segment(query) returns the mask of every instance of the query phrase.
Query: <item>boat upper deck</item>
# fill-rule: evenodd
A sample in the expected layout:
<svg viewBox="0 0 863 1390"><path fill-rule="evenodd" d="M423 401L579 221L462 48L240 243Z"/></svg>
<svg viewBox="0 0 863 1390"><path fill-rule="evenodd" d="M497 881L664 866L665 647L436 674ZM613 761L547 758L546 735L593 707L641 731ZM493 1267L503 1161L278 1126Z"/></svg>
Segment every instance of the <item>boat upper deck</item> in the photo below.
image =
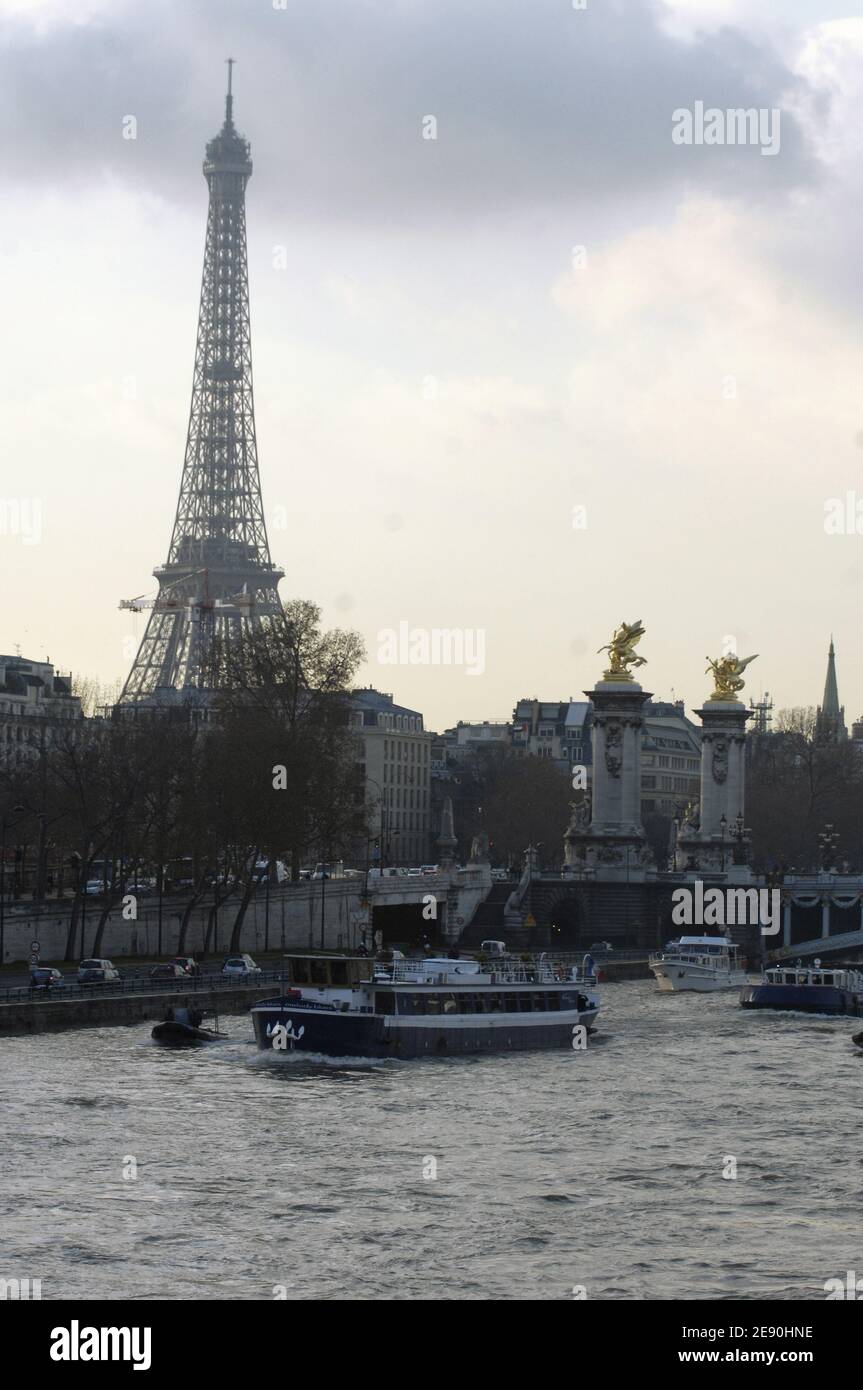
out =
<svg viewBox="0 0 863 1390"><path fill-rule="evenodd" d="M285 959L285 978L292 984L345 990L363 985L412 986L462 985L472 988L479 986L522 985L566 986L575 983L593 985L596 981L590 958L569 953L524 953L516 956L505 953L492 956L425 957L409 958L395 952L373 957L316 955L309 953L289 953Z"/></svg>
<svg viewBox="0 0 863 1390"><path fill-rule="evenodd" d="M863 973L848 967L803 967L774 966L764 970L764 983L774 985L788 985L837 988L846 990L863 996Z"/></svg>
<svg viewBox="0 0 863 1390"><path fill-rule="evenodd" d="M652 954L649 958L650 964L666 961L680 963L715 964L725 961L736 967L739 954L738 946L725 937L695 936L682 936L678 941L668 943L663 951Z"/></svg>

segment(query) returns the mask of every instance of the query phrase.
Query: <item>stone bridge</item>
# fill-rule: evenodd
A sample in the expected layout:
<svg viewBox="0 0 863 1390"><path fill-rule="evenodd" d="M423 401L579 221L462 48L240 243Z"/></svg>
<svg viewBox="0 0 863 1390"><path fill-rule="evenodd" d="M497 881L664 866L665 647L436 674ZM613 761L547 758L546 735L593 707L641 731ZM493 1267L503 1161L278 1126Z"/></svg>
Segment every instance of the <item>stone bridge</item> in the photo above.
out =
<svg viewBox="0 0 863 1390"><path fill-rule="evenodd" d="M823 873L809 876L786 876L779 886L782 910L782 930L776 946L769 951L774 960L842 953L855 958L863 949L863 876Z"/></svg>

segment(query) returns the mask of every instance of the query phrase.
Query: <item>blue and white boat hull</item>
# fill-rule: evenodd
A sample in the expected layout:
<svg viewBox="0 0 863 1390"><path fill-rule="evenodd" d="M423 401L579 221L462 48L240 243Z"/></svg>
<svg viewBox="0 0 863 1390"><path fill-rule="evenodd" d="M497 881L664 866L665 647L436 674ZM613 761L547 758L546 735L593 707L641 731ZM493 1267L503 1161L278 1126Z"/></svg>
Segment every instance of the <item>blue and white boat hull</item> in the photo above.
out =
<svg viewBox="0 0 863 1390"><path fill-rule="evenodd" d="M824 985L762 983L745 985L741 991L740 1003L743 1008L781 1010L833 1015L856 1016L863 1014L863 1003L858 995L842 988Z"/></svg>
<svg viewBox="0 0 863 1390"><path fill-rule="evenodd" d="M263 1001L251 1010L257 1046L264 1051L293 1051L338 1056L413 1058L423 1056L448 1056L475 1053L580 1047L584 1034L590 1032L598 1013L598 1005L582 1010L570 1010L528 1017L524 1015L396 1017L298 1006L291 1001Z"/></svg>

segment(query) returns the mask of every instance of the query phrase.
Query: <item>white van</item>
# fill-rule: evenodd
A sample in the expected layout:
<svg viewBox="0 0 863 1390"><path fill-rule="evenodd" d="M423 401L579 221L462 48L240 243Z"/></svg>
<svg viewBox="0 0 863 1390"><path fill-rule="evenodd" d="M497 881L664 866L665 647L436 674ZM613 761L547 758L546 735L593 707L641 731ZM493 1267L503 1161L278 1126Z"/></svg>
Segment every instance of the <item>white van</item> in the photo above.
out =
<svg viewBox="0 0 863 1390"><path fill-rule="evenodd" d="M91 984L112 982L120 979L120 974L111 961L103 958L88 958L79 962L77 978L80 984Z"/></svg>

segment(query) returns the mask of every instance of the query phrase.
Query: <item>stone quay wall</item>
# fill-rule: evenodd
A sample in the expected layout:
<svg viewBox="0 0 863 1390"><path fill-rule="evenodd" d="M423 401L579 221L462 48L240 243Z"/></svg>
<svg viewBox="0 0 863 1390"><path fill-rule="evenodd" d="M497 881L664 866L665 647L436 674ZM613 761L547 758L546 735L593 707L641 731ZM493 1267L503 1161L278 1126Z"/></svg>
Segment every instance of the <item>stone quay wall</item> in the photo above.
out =
<svg viewBox="0 0 863 1390"><path fill-rule="evenodd" d="M366 913L359 907L363 880L328 880L323 897L323 940L321 883L310 883L282 886L270 892L268 929L265 895L261 890L250 903L243 922L240 950L250 953L281 949L283 934L286 948L345 949L359 946ZM56 964L64 959L72 903L66 902L35 914L6 906L4 964L28 961L33 941L38 941L41 961ZM137 919L125 920L121 904L113 909L104 928L99 956L110 959L139 956L150 959L159 952L158 902L150 895L137 899ZM177 954L180 927L186 900L175 897L162 900L162 956ZM184 954L202 953L212 903L204 900L193 910L187 931ZM239 902L233 898L220 907L210 955L224 954L228 948ZM85 920L84 955L93 954L93 942L101 913L97 903L88 900ZM79 919L73 957L80 958L81 925Z"/></svg>

